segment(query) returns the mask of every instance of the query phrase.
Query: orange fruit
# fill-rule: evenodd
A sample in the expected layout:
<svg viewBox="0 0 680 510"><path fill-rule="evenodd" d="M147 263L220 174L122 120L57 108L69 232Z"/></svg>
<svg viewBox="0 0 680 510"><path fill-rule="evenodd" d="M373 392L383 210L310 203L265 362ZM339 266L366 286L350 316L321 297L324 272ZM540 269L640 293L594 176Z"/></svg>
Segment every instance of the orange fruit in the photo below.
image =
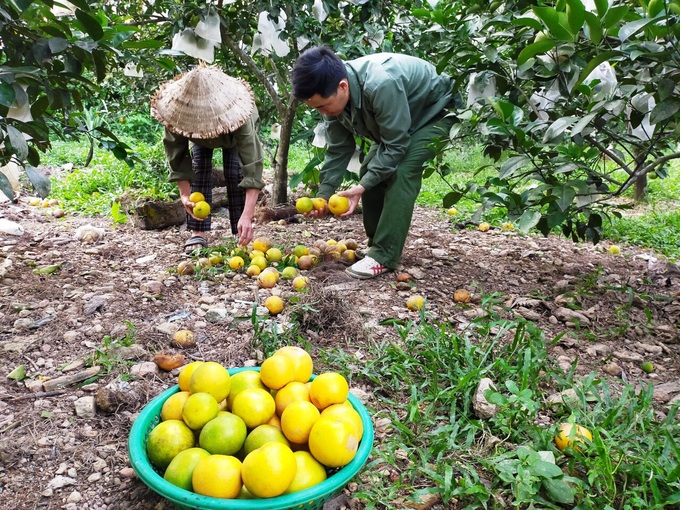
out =
<svg viewBox="0 0 680 510"><path fill-rule="evenodd" d="M156 425L149 434L146 444L147 454L151 463L163 471L177 454L184 450L194 447L195 443L194 433L183 421L177 420L167 420Z"/></svg>
<svg viewBox="0 0 680 510"><path fill-rule="evenodd" d="M271 241L266 237L259 237L253 240L253 250L259 251L264 254L271 246Z"/></svg>
<svg viewBox="0 0 680 510"><path fill-rule="evenodd" d="M293 361L295 374L294 377L294 381L305 383L309 381L313 372L313 362L311 356L303 348L296 346L285 346L278 349L273 355L283 355L288 357Z"/></svg>
<svg viewBox="0 0 680 510"><path fill-rule="evenodd" d="M190 201L195 204L202 201L205 201L205 196L200 192L192 192L189 197Z"/></svg>
<svg viewBox="0 0 680 510"><path fill-rule="evenodd" d="M334 404L324 409L321 413L321 417L342 420L346 421L351 424L359 440L363 437L363 423L360 414L350 405L347 402L343 404Z"/></svg>
<svg viewBox="0 0 680 510"><path fill-rule="evenodd" d="M181 370L178 376L178 383L181 391L190 391L189 384L192 375L196 368L204 363L203 361L194 361L184 366Z"/></svg>
<svg viewBox="0 0 680 510"><path fill-rule="evenodd" d="M193 430L200 430L204 425L217 416L219 410L218 403L211 394L200 392L198 393L192 393L187 399L182 409L182 417L185 424Z"/></svg>
<svg viewBox="0 0 680 510"><path fill-rule="evenodd" d="M309 249L303 244L299 244L301 245L296 245L293 250L293 252L297 257L301 257L305 255L309 254Z"/></svg>
<svg viewBox="0 0 680 510"><path fill-rule="evenodd" d="M349 387L345 378L340 374L336 372L325 372L316 377L311 383L310 388L310 399L320 411L331 405L344 403L347 398L349 393Z"/></svg>
<svg viewBox="0 0 680 510"><path fill-rule="evenodd" d="M276 414L274 414L271 419L266 424L271 425L281 430L281 424L280 417Z"/></svg>
<svg viewBox="0 0 680 510"><path fill-rule="evenodd" d="M234 256L230 258L229 257L228 264L231 270L238 270L242 268L243 268L244 264L245 264L244 259L240 256Z"/></svg>
<svg viewBox="0 0 680 510"><path fill-rule="evenodd" d="M296 204L296 209L299 213L304 214L309 213L313 208L313 204L311 198L304 196L306 197L301 197L297 199Z"/></svg>
<svg viewBox="0 0 680 510"><path fill-rule="evenodd" d="M266 258L262 255L256 255L258 256L251 257L251 262L250 260L251 265L257 266L260 270L261 271L263 270L268 266Z"/></svg>
<svg viewBox="0 0 680 510"><path fill-rule="evenodd" d="M591 432L586 428L576 424L570 423L561 423L559 426L559 431L554 438L556 446L559 450L564 452L565 454L570 455L568 448L570 448L575 451L581 451L581 447L592 441L593 438Z"/></svg>
<svg viewBox="0 0 680 510"><path fill-rule="evenodd" d="M294 363L288 356L275 354L264 360L260 368L260 377L262 381L268 388L278 390L295 379L295 367Z"/></svg>
<svg viewBox="0 0 680 510"><path fill-rule="evenodd" d="M232 405L231 412L241 418L249 429L253 429L259 425L267 423L275 413L275 404L274 397L266 390L259 388L246 388L237 394Z"/></svg>
<svg viewBox="0 0 680 510"><path fill-rule="evenodd" d="M205 362L194 370L189 383L189 390L193 393L198 393L200 392L207 393L213 396L218 403L226 398L230 391L230 376L226 368L216 362Z"/></svg>
<svg viewBox="0 0 680 510"><path fill-rule="evenodd" d="M349 463L354 457L358 448L359 440L351 425L347 421L328 418L320 418L313 426L311 430L308 443L310 452L319 462L328 467L340 467Z"/></svg>
<svg viewBox="0 0 680 510"><path fill-rule="evenodd" d="M408 298L406 304L408 309L414 311L418 311L422 309L425 300L423 296L419 295L413 295Z"/></svg>
<svg viewBox="0 0 680 510"><path fill-rule="evenodd" d="M273 425L267 424L263 424L254 428L247 436L243 448L244 454L246 455L258 448L269 442L279 442L290 447L290 443L281 430Z"/></svg>
<svg viewBox="0 0 680 510"><path fill-rule="evenodd" d="M212 455L200 460L195 466L192 477L192 483L194 491L198 494L218 498L225 498L234 499L239 495L242 486L241 471L242 466L240 461L236 458L232 456L222 455Z"/></svg>
<svg viewBox="0 0 680 510"><path fill-rule="evenodd" d="M245 423L240 417L228 412L222 412L213 419L206 423L201 430L199 437L199 446L212 454L234 455L240 450L244 443L247 435L247 429Z"/></svg>
<svg viewBox="0 0 680 510"><path fill-rule="evenodd" d="M209 204L205 201L200 201L194 204L193 211L193 215L200 219L207 218L210 214L211 209Z"/></svg>
<svg viewBox="0 0 680 510"><path fill-rule="evenodd" d="M278 442L268 442L261 447L249 453L243 461L242 474L243 483L251 494L257 497L264 498L274 497L283 494L296 476L297 464L294 454L288 446Z"/></svg>
<svg viewBox="0 0 680 510"><path fill-rule="evenodd" d="M281 416L281 427L283 432L287 439L293 443L302 444L306 443L309 438L310 432L313 426L320 417L320 412L311 402L302 400L302 401L293 402L286 407Z"/></svg>
<svg viewBox="0 0 680 510"><path fill-rule="evenodd" d="M320 211L318 210L323 210L327 207L327 202L324 198L320 197L316 197L312 199L313 206L315 210Z"/></svg>
<svg viewBox="0 0 680 510"><path fill-rule="evenodd" d="M349 200L347 197L335 194L329 198L328 203L328 207L331 213L335 215L340 215L346 213L349 209L350 205Z"/></svg>
<svg viewBox="0 0 680 510"><path fill-rule="evenodd" d="M192 478L193 472L196 465L201 459L208 457L211 454L202 448L194 447L179 452L172 460L166 469L163 476L165 480L185 490L193 491Z"/></svg>
<svg viewBox="0 0 680 510"><path fill-rule="evenodd" d="M163 404L160 415L161 415L161 420L164 421L169 419L182 420L182 407L191 393L188 391L180 391L170 396Z"/></svg>
<svg viewBox="0 0 680 510"><path fill-rule="evenodd" d="M309 388L305 383L294 381L292 381L279 390L277 392L275 396L276 410L276 415L281 416L285 408L292 403L296 401L304 401L311 402L309 396Z"/></svg>
<svg viewBox="0 0 680 510"><path fill-rule="evenodd" d="M282 258L282 254L281 250L275 247L273 247L266 250L265 255L267 261L272 262L279 262Z"/></svg>
<svg viewBox="0 0 680 510"><path fill-rule="evenodd" d="M297 468L295 477L284 494L290 494L308 488L324 481L327 477L326 468L320 463L307 451L295 451L294 454L296 462Z"/></svg>
<svg viewBox="0 0 680 510"><path fill-rule="evenodd" d="M261 388L266 390L267 388L260 379L259 372L252 370L245 370L236 373L231 376L230 382L231 382L229 395L227 397L227 405L228 409L231 409L234 400L237 394L244 389L249 388Z"/></svg>
<svg viewBox="0 0 680 510"><path fill-rule="evenodd" d="M264 302L264 305L272 315L277 315L282 312L284 307L284 303L281 297L272 295L266 298Z"/></svg>
<svg viewBox="0 0 680 510"><path fill-rule="evenodd" d="M258 282L258 287L263 288L272 288L276 285L277 281L277 274L270 272L261 272L258 276L257 284Z"/></svg>

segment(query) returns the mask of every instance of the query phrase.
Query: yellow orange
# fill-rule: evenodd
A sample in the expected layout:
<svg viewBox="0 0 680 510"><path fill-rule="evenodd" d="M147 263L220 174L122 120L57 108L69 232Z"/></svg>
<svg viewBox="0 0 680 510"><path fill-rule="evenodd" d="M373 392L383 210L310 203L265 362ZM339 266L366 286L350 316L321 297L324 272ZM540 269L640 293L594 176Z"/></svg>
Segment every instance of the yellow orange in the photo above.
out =
<svg viewBox="0 0 680 510"><path fill-rule="evenodd" d="M233 402L231 412L242 418L248 428L253 429L259 425L267 423L275 413L275 404L274 397L266 390L259 388L247 388L239 392L236 396Z"/></svg>
<svg viewBox="0 0 680 510"><path fill-rule="evenodd" d="M298 346L287 345L280 348L273 355L283 355L288 357L294 363L294 381L305 383L309 381L313 373L313 361L310 354L304 349Z"/></svg>
<svg viewBox="0 0 680 510"><path fill-rule="evenodd" d="M335 215L340 215L346 213L349 209L350 205L349 201L347 197L335 194L329 198L328 203L328 207L331 213Z"/></svg>
<svg viewBox="0 0 680 510"><path fill-rule="evenodd" d="M340 404L346 401L349 393L349 386L346 379L340 374L336 372L325 372L316 377L311 383L310 388L310 399L320 411L331 405L336 404Z"/></svg>
<svg viewBox="0 0 680 510"><path fill-rule="evenodd" d="M194 370L189 383L189 390L193 393L203 392L212 395L218 403L226 398L230 390L230 376L226 368L216 362L205 362Z"/></svg>
<svg viewBox="0 0 680 510"><path fill-rule="evenodd" d="M198 461L194 469L192 476L192 483L194 491L198 494L217 498L234 499L239 495L242 485L241 471L242 467L241 463L236 457L225 455L211 455Z"/></svg>
<svg viewBox="0 0 680 510"><path fill-rule="evenodd" d="M180 391L167 398L161 409L161 420L164 421L169 419L182 420L182 407L191 393L188 391Z"/></svg>
<svg viewBox="0 0 680 510"><path fill-rule="evenodd" d="M321 417L343 420L351 424L359 440L363 437L363 423L360 415L347 400L344 404L335 404L328 407L321 412Z"/></svg>
<svg viewBox="0 0 680 510"><path fill-rule="evenodd" d="M181 370L178 376L178 383L181 391L188 391L190 390L189 386L190 380L195 370L199 366L205 362L201 361L194 361L184 366Z"/></svg>
<svg viewBox="0 0 680 510"><path fill-rule="evenodd" d="M284 409L290 404L297 401L304 401L311 402L309 396L309 387L304 383L296 381L291 381L279 390L277 392L275 396L276 410L276 415L281 416Z"/></svg>
<svg viewBox="0 0 680 510"><path fill-rule="evenodd" d="M358 448L359 440L351 425L347 421L329 418L319 418L313 426L310 433L308 441L310 452L319 462L328 467L340 467L345 465L351 461L354 457Z"/></svg>
<svg viewBox="0 0 680 510"><path fill-rule="evenodd" d="M263 383L270 389L278 390L295 379L295 367L294 363L288 356L275 354L264 360L260 368L260 377Z"/></svg>
<svg viewBox="0 0 680 510"><path fill-rule="evenodd" d="M297 463L291 448L279 442L268 442L261 447L251 452L245 457L242 467L242 481L250 493L257 497L264 498L274 497L283 494L295 477L297 470Z"/></svg>
<svg viewBox="0 0 680 510"><path fill-rule="evenodd" d="M320 417L320 412L311 402L304 400L300 400L289 404L284 410L281 416L281 428L287 439L293 443L300 444L307 443L312 427Z"/></svg>
<svg viewBox="0 0 680 510"><path fill-rule="evenodd" d="M326 480L327 476L325 467L320 463L307 451L295 451L294 454L297 467L296 474L291 483L283 494L290 494L311 487Z"/></svg>

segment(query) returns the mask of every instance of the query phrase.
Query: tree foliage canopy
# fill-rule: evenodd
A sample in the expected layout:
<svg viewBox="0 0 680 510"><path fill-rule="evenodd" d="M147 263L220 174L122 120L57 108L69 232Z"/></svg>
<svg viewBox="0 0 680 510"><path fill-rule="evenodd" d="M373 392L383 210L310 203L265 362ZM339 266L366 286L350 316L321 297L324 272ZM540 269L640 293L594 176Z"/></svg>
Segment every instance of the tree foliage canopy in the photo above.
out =
<svg viewBox="0 0 680 510"><path fill-rule="evenodd" d="M452 133L452 149L463 137L482 142L498 173L482 185L471 183L442 197L448 207L465 195L479 197L481 208L504 207L524 231L534 227L547 234L557 228L575 239L598 241L604 215L614 210L622 194L633 185L641 196L648 176L667 176L670 161L678 156L678 34L680 30L680 0L622 1L613 0L495 1L483 0L430 2L353 0L346 2L297 0L292 2L251 1L215 2L128 1L113 3L78 0L63 5L51 0L11 0L0 7L0 129L0 165L13 160L24 166L33 182L45 194L45 184L36 168L51 139L80 133L112 150L121 159L133 163L134 154L93 113L93 105L108 94L118 94L121 108L146 108L149 95L159 82L197 62L173 48L173 42L185 33L203 47L213 45L215 63L253 83L265 124L282 123L280 147L274 160L280 200L285 200L287 147L294 135L310 134L317 115L299 108L289 93L288 73L299 52L308 44L327 44L345 59L376 51L397 51L421 56L456 78L457 87L468 96L467 106L456 113L462 121ZM131 87L132 105L120 97L122 68L131 63L147 73L137 89ZM219 41L205 42L198 33L218 17ZM443 165L437 169L445 175L449 170ZM3 191L9 184L0 176Z"/></svg>

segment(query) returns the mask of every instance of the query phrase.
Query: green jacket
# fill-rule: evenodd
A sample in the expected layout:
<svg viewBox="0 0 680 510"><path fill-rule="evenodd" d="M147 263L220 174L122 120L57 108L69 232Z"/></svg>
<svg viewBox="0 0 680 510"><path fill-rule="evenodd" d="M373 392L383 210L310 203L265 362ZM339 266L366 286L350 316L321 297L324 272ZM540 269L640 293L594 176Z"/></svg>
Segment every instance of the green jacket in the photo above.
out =
<svg viewBox="0 0 680 510"><path fill-rule="evenodd" d="M411 134L437 118L446 107L454 105L453 80L445 74L438 75L433 65L421 59L407 55L388 53L378 53L346 62L350 94L349 108L339 117L323 116L325 122L327 149L324 165L320 172L320 186L318 195L327 198L338 189L356 146L355 134L379 144L376 155L371 161L360 183L364 188L369 189L390 177L407 150Z"/></svg>
<svg viewBox="0 0 680 510"><path fill-rule="evenodd" d="M189 142L203 147L217 149L221 148L228 149L237 149L241 167L244 177L238 185L242 188L253 188L262 189L264 185L263 178L263 150L257 132L259 117L256 109L247 122L232 133L227 133L213 139L199 139L189 138L173 133L166 128L163 141L167 158L170 166L169 181L174 182L180 180L193 181L192 159L189 150Z"/></svg>

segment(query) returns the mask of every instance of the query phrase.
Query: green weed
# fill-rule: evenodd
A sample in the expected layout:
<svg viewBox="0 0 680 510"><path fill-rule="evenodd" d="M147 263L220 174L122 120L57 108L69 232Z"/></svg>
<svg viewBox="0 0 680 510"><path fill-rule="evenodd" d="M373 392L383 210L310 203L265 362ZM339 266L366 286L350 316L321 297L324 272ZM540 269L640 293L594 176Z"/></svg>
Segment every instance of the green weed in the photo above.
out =
<svg viewBox="0 0 680 510"><path fill-rule="evenodd" d="M103 337L101 346L96 346L89 363L90 366L99 366L103 367L103 373L108 374L114 371L118 371L121 366L126 367L131 366L133 363L122 358L119 351L120 347L129 347L135 343L136 333L136 328L130 321L124 321L127 330L124 336L115 338L109 335Z"/></svg>

